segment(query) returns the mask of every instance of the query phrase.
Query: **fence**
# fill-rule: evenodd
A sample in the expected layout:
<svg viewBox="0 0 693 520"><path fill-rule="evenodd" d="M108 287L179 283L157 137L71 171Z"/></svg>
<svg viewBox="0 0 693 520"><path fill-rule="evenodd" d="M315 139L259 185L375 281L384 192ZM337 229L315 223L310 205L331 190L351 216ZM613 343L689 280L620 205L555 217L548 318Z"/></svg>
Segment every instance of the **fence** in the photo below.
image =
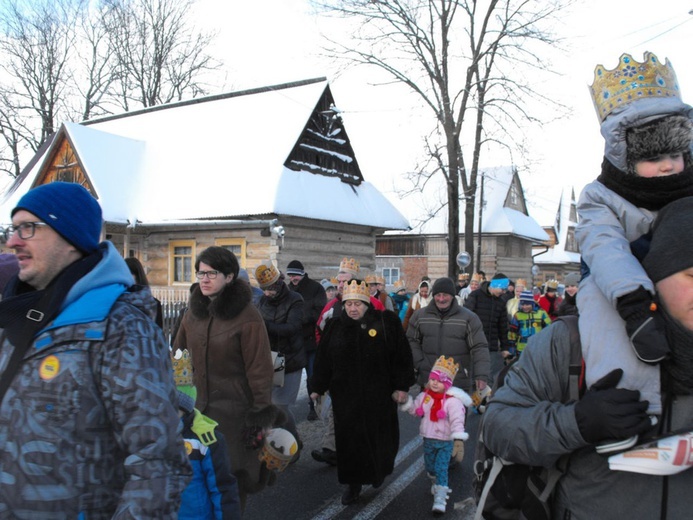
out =
<svg viewBox="0 0 693 520"><path fill-rule="evenodd" d="M169 344L173 344L174 339L173 334L180 314L183 309L187 307L190 292L188 288L180 289L165 287L157 287L151 286L153 296L161 302L163 319L163 329L164 335Z"/></svg>

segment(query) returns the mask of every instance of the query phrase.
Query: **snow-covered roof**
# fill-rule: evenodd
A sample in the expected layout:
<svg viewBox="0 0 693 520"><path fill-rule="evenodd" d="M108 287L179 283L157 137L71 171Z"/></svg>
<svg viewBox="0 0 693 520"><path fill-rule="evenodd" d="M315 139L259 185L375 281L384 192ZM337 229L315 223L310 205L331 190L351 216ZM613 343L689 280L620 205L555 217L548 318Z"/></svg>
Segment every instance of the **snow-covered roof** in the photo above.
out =
<svg viewBox="0 0 693 520"><path fill-rule="evenodd" d="M571 228L574 230L577 225L577 221L571 218L571 208L575 208L576 203L573 188L562 191L557 210L554 218L555 222L552 224L557 235L557 243L546 251L538 254L535 253L534 260L536 264L579 264L581 257L580 253L564 250L568 241L568 233Z"/></svg>
<svg viewBox="0 0 693 520"><path fill-rule="evenodd" d="M146 224L185 219L218 219L271 214L286 215L391 229L407 229L410 223L371 183L349 184L335 177L288 169L284 165L328 87L327 80L319 79L166 105L78 124L66 123L61 129L71 142L103 208L105 219L110 222ZM0 209L6 215L33 183L49 150L10 194Z"/></svg>
<svg viewBox="0 0 693 520"><path fill-rule="evenodd" d="M512 185L517 187L516 193L522 200L524 206L524 196L519 177L514 166L500 166L480 170L479 183L484 176L483 203L481 222L481 230L483 234L505 234L517 236L535 242L542 242L549 239L548 235L535 219L528 214L513 208L506 204ZM419 232L423 234L447 234L447 208L443 208L431 219L422 226ZM479 228L479 205L482 195L480 188L477 184L476 201L476 209L474 219L474 229L476 233ZM465 229L465 220L464 207L460 204L460 233L463 234ZM398 234L400 232L391 232L387 235Z"/></svg>

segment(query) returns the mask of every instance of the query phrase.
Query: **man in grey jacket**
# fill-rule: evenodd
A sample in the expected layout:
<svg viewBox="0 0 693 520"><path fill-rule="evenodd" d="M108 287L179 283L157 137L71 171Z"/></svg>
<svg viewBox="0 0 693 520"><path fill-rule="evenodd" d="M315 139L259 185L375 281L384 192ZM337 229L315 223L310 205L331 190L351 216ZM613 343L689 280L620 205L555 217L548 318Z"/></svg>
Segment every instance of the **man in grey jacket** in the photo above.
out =
<svg viewBox="0 0 693 520"><path fill-rule="evenodd" d="M101 208L95 198L79 184L55 182L29 190L12 211L12 225L4 231L8 247L15 249L20 272L8 282L0 307L0 494L0 518L75 518L96 519L127 518L176 519L182 491L191 473L182 438L168 347L161 330L153 321L157 305L147 287L129 290L133 280L126 263L110 242L99 243L102 224Z"/></svg>
<svg viewBox="0 0 693 520"><path fill-rule="evenodd" d="M469 393L473 391L472 380L478 390L483 390L489 381L489 350L481 321L477 315L457 303L455 283L449 278L440 278L433 284L432 291L433 303L416 311L412 315L406 332L412 351L415 368L418 374L418 383L423 387L428 380L429 374L436 360L442 355L453 358L460 367L453 384Z"/></svg>
<svg viewBox="0 0 693 520"><path fill-rule="evenodd" d="M521 358L508 373L504 386L497 391L488 406L484 421L485 442L494 453L511 462L548 467L557 464L565 473L558 482L552 507L552 518L571 519L671 519L688 518L691 514L690 491L693 487L690 447L687 443L680 472L670 475L610 469L608 456L597 453L596 446L637 436L645 443L649 438L693 431L693 197L687 197L664 206L655 222L648 251L642 262L658 293L656 302L664 317L666 338L672 354L659 365L663 399L662 416L654 427L646 413L648 402L641 400L639 391L616 387L623 373L622 369L615 369L591 386L578 401L568 401L570 353L570 335L565 323L557 322L533 337Z"/></svg>

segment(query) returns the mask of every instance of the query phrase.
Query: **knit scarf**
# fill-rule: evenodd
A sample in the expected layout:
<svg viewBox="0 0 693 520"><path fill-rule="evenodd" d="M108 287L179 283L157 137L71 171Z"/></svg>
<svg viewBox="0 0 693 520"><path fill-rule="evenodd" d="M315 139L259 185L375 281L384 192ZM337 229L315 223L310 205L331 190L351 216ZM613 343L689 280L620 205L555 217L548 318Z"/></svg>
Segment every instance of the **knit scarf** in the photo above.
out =
<svg viewBox="0 0 693 520"><path fill-rule="evenodd" d="M666 331L667 341L670 347L670 356L662 362L663 379L667 388L676 395L688 395L693 393L693 332L684 327L665 311L661 313L663 314L666 324Z"/></svg>
<svg viewBox="0 0 693 520"><path fill-rule="evenodd" d="M27 284L19 280L16 276L9 282L0 305L0 326L4 331L12 344L16 345L22 342L30 341L38 330L46 327L59 313L63 302L69 291L76 282L94 268L103 256L100 250L75 262L66 268L43 290L35 290ZM35 312L40 309L40 313Z"/></svg>
<svg viewBox="0 0 693 520"><path fill-rule="evenodd" d="M602 171L597 180L605 186L629 202L638 207L653 211L659 210L667 204L677 199L693 195L693 167L688 167L678 174L661 177L646 178L624 172L620 170L604 158L602 165Z"/></svg>
<svg viewBox="0 0 693 520"><path fill-rule="evenodd" d="M442 408L444 401L445 393L440 393L434 392L430 390L426 390L427 394L433 399L433 404L430 410L430 420L437 423L439 419L445 417L445 413Z"/></svg>

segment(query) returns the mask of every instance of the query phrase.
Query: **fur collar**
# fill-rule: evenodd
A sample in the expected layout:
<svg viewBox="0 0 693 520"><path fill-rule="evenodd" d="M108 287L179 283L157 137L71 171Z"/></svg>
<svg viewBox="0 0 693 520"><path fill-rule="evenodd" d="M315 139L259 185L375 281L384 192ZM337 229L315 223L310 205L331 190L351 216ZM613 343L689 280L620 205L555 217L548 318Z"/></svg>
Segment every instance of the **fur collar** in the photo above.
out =
<svg viewBox="0 0 693 520"><path fill-rule="evenodd" d="M228 284L216 298L212 300L202 294L199 287L195 288L191 296L190 303L190 309L193 315L199 319L206 319L212 317L224 320L230 320L239 315L252 300L252 292L249 284L241 279L236 279L232 283Z"/></svg>
<svg viewBox="0 0 693 520"><path fill-rule="evenodd" d="M465 391L458 387L452 386L446 391L446 395L459 399L466 407L470 407L473 403L471 398Z"/></svg>

